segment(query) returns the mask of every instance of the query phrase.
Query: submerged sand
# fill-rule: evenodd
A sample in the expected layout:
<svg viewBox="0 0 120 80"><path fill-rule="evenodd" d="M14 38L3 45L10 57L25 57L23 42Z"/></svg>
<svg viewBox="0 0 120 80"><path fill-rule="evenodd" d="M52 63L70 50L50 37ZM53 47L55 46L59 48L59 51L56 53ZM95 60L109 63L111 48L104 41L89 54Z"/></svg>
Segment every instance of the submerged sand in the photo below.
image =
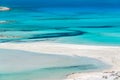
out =
<svg viewBox="0 0 120 80"><path fill-rule="evenodd" d="M4 20L2 20L1 19L0 24L4 24L8 22Z"/></svg>
<svg viewBox="0 0 120 80"><path fill-rule="evenodd" d="M55 43L45 42L33 42L31 43L1 43L0 46L1 49L10 49L21 50L34 52L50 54L54 54L67 55L76 55L84 57L88 57L97 59L102 61L112 66L111 68L103 71L83 73L75 73L71 75L67 76L68 80L80 80L82 79L79 79L81 76L84 78L82 80L86 80L88 79L84 79L86 76L87 75L91 75L91 77L94 76L100 76L100 77L104 75L100 75L104 73L104 71L109 71L107 72L114 71L120 71L120 57L119 59L120 53L120 47L118 46L100 46L84 45L68 44ZM93 79L96 80L98 79ZM75 79L76 77L77 79ZM100 80L102 80L101 78Z"/></svg>

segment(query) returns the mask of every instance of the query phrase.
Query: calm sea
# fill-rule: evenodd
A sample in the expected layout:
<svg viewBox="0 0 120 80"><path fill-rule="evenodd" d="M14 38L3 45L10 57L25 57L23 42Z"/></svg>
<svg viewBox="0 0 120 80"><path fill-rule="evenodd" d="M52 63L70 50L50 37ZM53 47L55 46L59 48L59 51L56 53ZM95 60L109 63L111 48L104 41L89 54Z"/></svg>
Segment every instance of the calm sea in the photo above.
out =
<svg viewBox="0 0 120 80"><path fill-rule="evenodd" d="M3 6L9 7L12 9L9 11L0 11L0 21L6 21L6 23L0 24L0 41L1 43L8 42L14 42L18 43L23 42L28 42L45 41L61 43L79 44L96 45L109 45L120 46L120 1L118 0L0 0L0 5ZM98 60L84 57L72 56L67 56L40 54L28 52L21 51L5 50L0 50L0 80L54 80L63 79L66 75L75 72L94 70L106 68L106 64Z"/></svg>
<svg viewBox="0 0 120 80"><path fill-rule="evenodd" d="M106 0L102 1L92 0L65 0L67 1L62 0L58 1L54 0L24 0L17 1L15 0L2 0L4 1L0 1L0 5L10 7L11 11L0 12L0 20L6 20L7 22L3 24L0 24L0 42L19 42L40 41L48 41L65 43L82 44L104 45L120 45L120 7L119 5L120 1L118 0Z"/></svg>

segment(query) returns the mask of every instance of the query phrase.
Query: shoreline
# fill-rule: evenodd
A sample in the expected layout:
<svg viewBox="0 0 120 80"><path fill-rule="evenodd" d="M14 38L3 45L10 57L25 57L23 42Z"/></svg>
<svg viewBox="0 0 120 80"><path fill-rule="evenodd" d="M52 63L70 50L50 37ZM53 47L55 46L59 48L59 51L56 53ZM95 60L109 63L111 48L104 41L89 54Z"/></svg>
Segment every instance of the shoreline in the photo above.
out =
<svg viewBox="0 0 120 80"><path fill-rule="evenodd" d="M119 69L120 63L120 57L119 59L120 53L119 54L120 50L120 47L118 46L98 46L88 45L84 45L68 44L57 43L43 42L32 42L30 43L0 43L0 49L7 49L20 50L34 52L40 53L51 54L67 55L75 55L84 57L88 57L97 59L102 61L112 66L110 69L108 69L101 71L97 71L85 73L75 73L71 75L71 74L67 76L67 77L71 78L71 80L73 80L74 80L73 78L78 77L82 75L82 76L88 74L88 75L90 74L94 74L106 71L120 71L120 67ZM69 78L65 80L70 80Z"/></svg>

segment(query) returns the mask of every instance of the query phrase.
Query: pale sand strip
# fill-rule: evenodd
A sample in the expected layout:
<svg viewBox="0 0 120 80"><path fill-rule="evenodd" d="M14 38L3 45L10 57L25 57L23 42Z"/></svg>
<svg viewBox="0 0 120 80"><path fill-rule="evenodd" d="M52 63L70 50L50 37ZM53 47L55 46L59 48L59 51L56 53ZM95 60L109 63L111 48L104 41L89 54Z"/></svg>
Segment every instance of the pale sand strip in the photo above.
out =
<svg viewBox="0 0 120 80"><path fill-rule="evenodd" d="M43 53L52 54L69 55L75 55L89 57L98 59L113 66L112 68L107 71L109 71L113 70L116 71L120 70L120 47L118 46L119 47L109 46L99 46L83 45L67 44L54 43L44 42L35 42L31 43L1 43L0 46L1 49L11 49L22 50L27 51L36 52L40 53L39 52ZM81 74L77 74L77 76L83 75Z"/></svg>
<svg viewBox="0 0 120 80"><path fill-rule="evenodd" d="M0 11L6 11L10 10L10 8L2 6L0 6Z"/></svg>

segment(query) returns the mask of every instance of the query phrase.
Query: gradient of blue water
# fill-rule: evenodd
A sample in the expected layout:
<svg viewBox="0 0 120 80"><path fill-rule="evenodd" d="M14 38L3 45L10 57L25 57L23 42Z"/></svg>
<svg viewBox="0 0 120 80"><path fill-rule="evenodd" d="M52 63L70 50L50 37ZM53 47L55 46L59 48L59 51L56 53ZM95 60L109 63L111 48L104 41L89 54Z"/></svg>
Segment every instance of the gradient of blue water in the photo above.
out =
<svg viewBox="0 0 120 80"><path fill-rule="evenodd" d="M23 42L42 41L58 42L63 43L84 44L105 45L120 45L120 13L119 8L120 10L119 0L100 0L102 1L94 0L62 0L57 1L55 0L21 0L2 0L1 2L0 0L0 5L6 6L11 8L12 10L10 11L0 12L0 21L4 20L8 22L4 24L0 24L0 41L1 43L6 42ZM105 68L105 64L97 60L93 59L78 57L75 56L74 58L70 56L50 55L46 55L42 58L46 58L48 61L53 59L54 58L58 58L63 61L69 61L65 64L61 62L59 66L57 61L53 64L58 66L56 67L52 67L52 69L48 64L48 68L39 68L42 66L37 66L37 70L35 65L35 70L26 72L19 72L12 74L5 74L1 73L0 76L0 80L36 80L34 79L46 80L46 75L48 79L57 80L62 78L66 75L73 72L77 72L96 69L101 69ZM17 52L6 50L0 50L0 58L4 61L0 60L0 64L3 66L0 69L4 71L5 73L8 68L9 70L8 65L4 67L3 63L5 64L4 59L6 62L6 58L9 61L13 59L16 59L16 56L19 56L20 60L13 60L16 61L23 60L24 63L26 58L26 57L33 60L43 61L46 59L38 59L39 56L42 56L42 54L39 55L34 53L34 57L30 52L26 52L16 51ZM92 66L88 65L81 64L81 61L80 60L91 63ZM27 66L29 66L29 62L25 62L28 64L23 63ZM67 67L65 66L60 67L62 66L60 65L67 65ZM15 54L17 53L15 52L20 53L20 54ZM22 54L23 53L29 53L27 54ZM67 60L69 57L70 61ZM9 54L11 51L11 55ZM7 54L3 54L3 53L7 53ZM7 67L6 69L4 68Z"/></svg>
<svg viewBox="0 0 120 80"><path fill-rule="evenodd" d="M11 7L13 9L10 11L4 12L0 12L0 20L6 20L9 22L5 24L0 24L0 36L4 36L6 37L0 39L0 42L18 42L41 41L45 41L60 42L65 43L84 44L104 45L120 45L120 16L119 5L116 5L120 3L119 2L118 0L111 1L113 0L107 1L97 1L93 0L89 1L90 0L82 1L84 0L76 1L78 0L72 1L73 0L67 1L51 1L53 2L47 1L40 1L36 0L34 1L30 0L29 2L25 1L21 1L8 0L4 1L0 1L3 5ZM84 6L79 4L83 4L87 5L88 3L88 6ZM80 6L74 6L78 3L76 2L81 2L77 4ZM60 4L64 3L64 7ZM65 4L68 5L70 6L65 6ZM74 5L71 4L74 2ZM47 2L46 4L44 3ZM58 5L60 6L55 6Z"/></svg>

